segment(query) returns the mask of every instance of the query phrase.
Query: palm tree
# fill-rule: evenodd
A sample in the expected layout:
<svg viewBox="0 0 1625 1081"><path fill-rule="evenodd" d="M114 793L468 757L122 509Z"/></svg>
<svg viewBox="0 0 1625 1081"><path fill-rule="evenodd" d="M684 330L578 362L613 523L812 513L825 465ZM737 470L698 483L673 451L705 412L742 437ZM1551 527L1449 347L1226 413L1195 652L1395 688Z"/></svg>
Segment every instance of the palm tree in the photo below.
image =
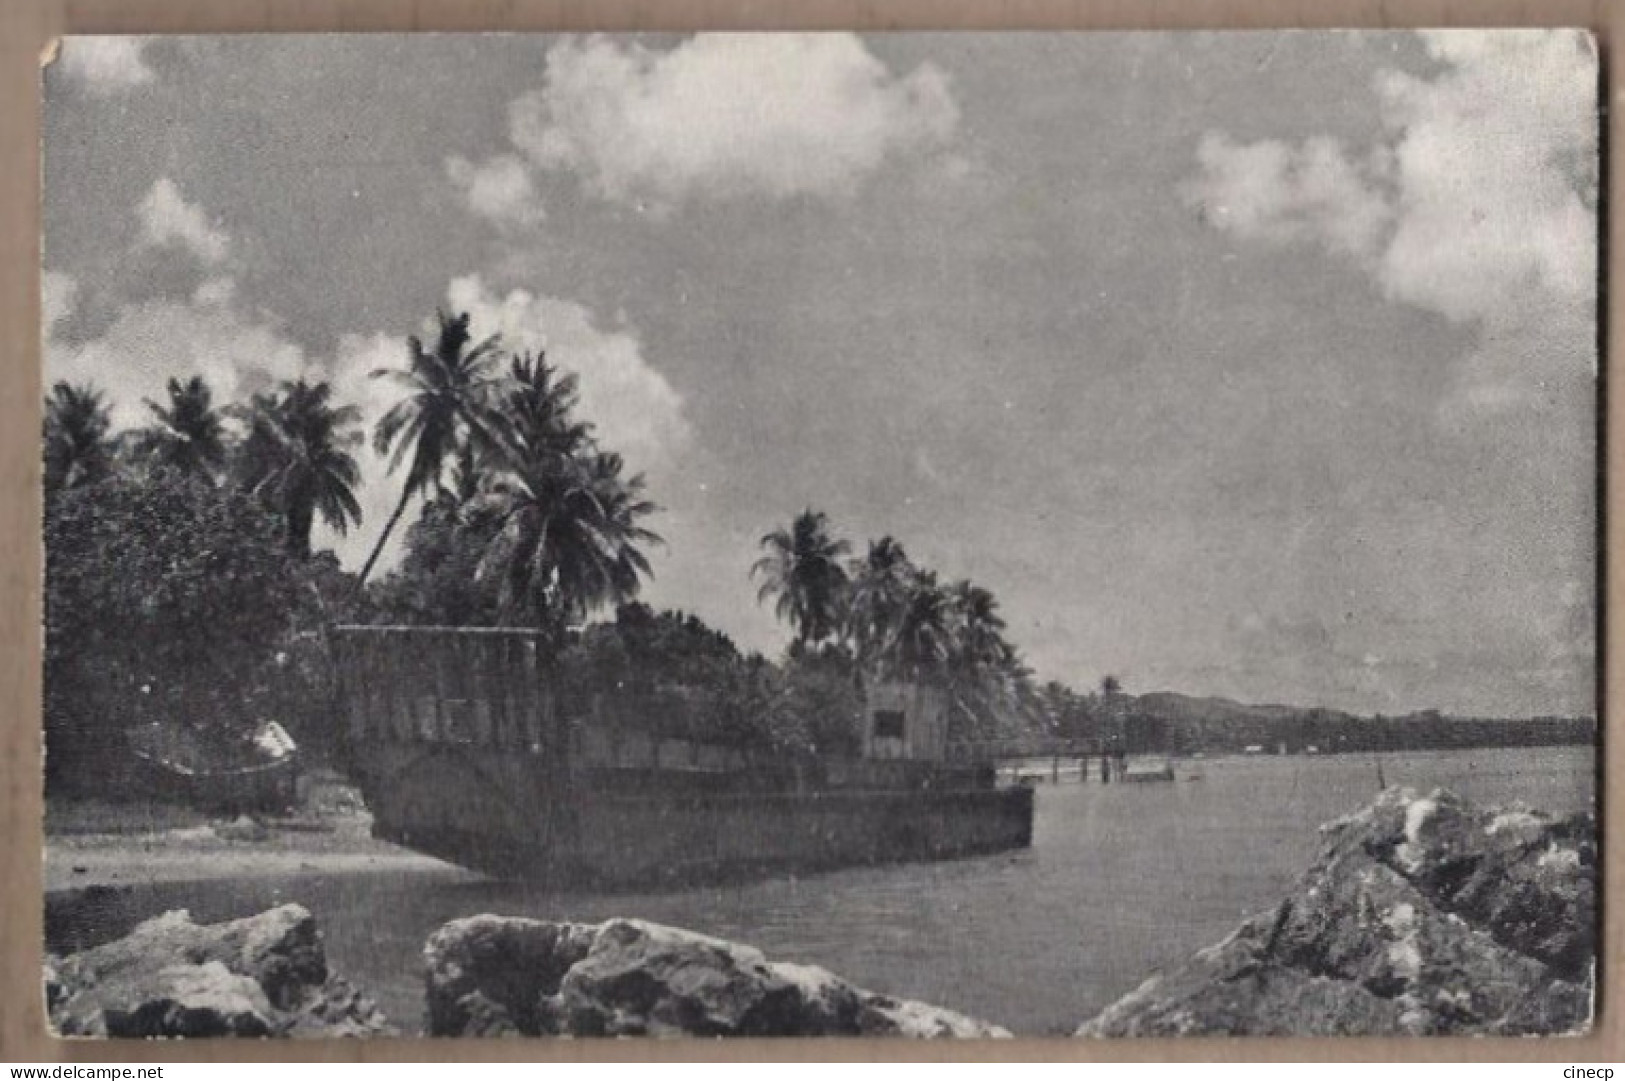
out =
<svg viewBox="0 0 1625 1081"><path fill-rule="evenodd" d="M364 584L411 498L442 486L444 467L465 443L489 444L497 421L490 402L494 384L490 369L496 359L496 336L471 346L470 315L438 314L439 331L433 349L427 351L418 336L409 339L408 369L379 369L371 373L372 378L390 378L408 393L377 422L373 444L378 453L390 455L389 468L392 473L411 454L401 497L361 571L357 585Z"/></svg>
<svg viewBox="0 0 1625 1081"><path fill-rule="evenodd" d="M1016 734L1045 726L1040 698L1033 682L1031 670L1023 663L1017 650L1004 638L1005 620L997 613L998 601L991 591L963 579L944 590L951 613L949 656L942 679L961 708L962 719L971 723L970 733L978 738Z"/></svg>
<svg viewBox="0 0 1625 1081"><path fill-rule="evenodd" d="M480 453L473 443L469 442L457 448L451 464L451 481L447 492L454 507L462 508L472 502L478 495L481 482L485 472Z"/></svg>
<svg viewBox="0 0 1625 1081"><path fill-rule="evenodd" d="M1005 621L997 613L998 601L991 591L962 579L950 588L949 593L956 620L955 663L967 672L999 672L1007 668L1014 660L1014 650L1004 638Z"/></svg>
<svg viewBox="0 0 1625 1081"><path fill-rule="evenodd" d="M363 435L352 427L359 422L359 410L353 406L332 407L330 383L311 384L302 379L280 384L275 394L256 394L247 412L249 431L243 450L244 483L283 515L288 548L299 557L309 556L311 531L316 514L341 535L361 520L361 509L353 493L360 480L357 465L349 450L362 442Z"/></svg>
<svg viewBox="0 0 1625 1081"><path fill-rule="evenodd" d="M1074 720L1077 711L1076 694L1065 684L1056 680L1048 680L1036 691L1049 734L1064 737L1075 737Z"/></svg>
<svg viewBox="0 0 1625 1081"><path fill-rule="evenodd" d="M496 533L479 565L479 577L500 576L500 605L505 622L526 621L555 632L604 605L626 603L635 597L651 567L639 546L660 543L662 538L639 523L659 508L645 497L643 476L623 477L624 463L619 454L598 450L591 437L590 426L573 418L577 397L575 376L560 374L540 356L514 359L500 417L493 425L492 470L476 511L489 516Z"/></svg>
<svg viewBox="0 0 1625 1081"><path fill-rule="evenodd" d="M111 425L109 411L102 392L88 384L74 386L60 380L51 389L46 401L43 430L44 485L49 492L95 482L107 476L112 467L112 446L109 435Z"/></svg>
<svg viewBox="0 0 1625 1081"><path fill-rule="evenodd" d="M886 664L898 676L908 679L939 677L945 673L957 650L958 617L952 596L939 584L935 572L921 569L912 576L902 610L882 653Z"/></svg>
<svg viewBox="0 0 1625 1081"><path fill-rule="evenodd" d="M911 580L916 572L902 545L889 535L869 543L867 555L862 560L854 560L850 571L851 581L849 597L847 629L860 660L872 662L898 619L908 594Z"/></svg>
<svg viewBox="0 0 1625 1081"><path fill-rule="evenodd" d="M840 627L848 578L841 561L850 549L848 542L831 537L826 514L808 508L795 517L789 529L777 529L761 537L760 544L767 552L751 567L751 575L763 579L758 594L759 603L775 596L776 616L789 622L796 632L796 643L804 648L832 637Z"/></svg>
<svg viewBox="0 0 1625 1081"><path fill-rule="evenodd" d="M147 399L143 401L155 417L155 423L137 433L137 449L150 461L188 474L214 478L225 461L226 452L222 414L213 407L212 391L200 375L183 382L173 377L167 383L168 405Z"/></svg>
<svg viewBox="0 0 1625 1081"><path fill-rule="evenodd" d="M495 427L500 452L510 460L559 463L580 457L593 445L592 424L576 419L573 414L579 403L579 379L575 374L563 372L546 362L545 354L523 354L512 359Z"/></svg>

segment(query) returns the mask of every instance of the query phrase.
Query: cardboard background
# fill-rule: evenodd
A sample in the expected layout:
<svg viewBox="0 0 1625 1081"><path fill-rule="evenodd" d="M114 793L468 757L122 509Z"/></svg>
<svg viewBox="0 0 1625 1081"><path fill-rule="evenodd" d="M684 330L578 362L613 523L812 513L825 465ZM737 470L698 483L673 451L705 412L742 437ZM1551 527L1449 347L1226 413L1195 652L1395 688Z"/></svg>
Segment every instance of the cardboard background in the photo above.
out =
<svg viewBox="0 0 1625 1081"><path fill-rule="evenodd" d="M775 0L416 0L4 0L0 14L0 509L0 1060L18 1062L611 1060L628 1062L686 1060L1149 1060L1502 1061L1572 1063L1625 1060L1625 851L1625 804L1601 785L1605 919L1596 1030L1588 1037L1563 1039L1221 1039L1114 1041L913 1042L876 1040L596 1041L387 1040L359 1041L56 1041L45 1035L41 989L40 548L39 62L54 36L66 33L208 33L362 31L810 29L1160 29L1575 25L1598 33L1602 54L1605 155L1612 160L1624 129L1614 103L1625 97L1610 88L1618 37L1625 34L1625 0L1456 0ZM1609 162L1603 170L1604 271L1625 266L1617 216L1609 212L1620 193L1620 171ZM1625 769L1625 740L1603 697L1603 778L1618 778ZM1603 670L1614 670L1622 648L1617 635L1603 634ZM1604 328L1619 328L1619 295L1605 289ZM1603 514L1606 552L1619 544L1620 515ZM1605 469L1606 507L1625 491L1617 469ZM1603 572L1604 611L1615 612L1620 586ZM1609 432L1625 414L1617 393L1609 400L1604 387ZM1621 450L1610 437L1603 461L1617 465Z"/></svg>

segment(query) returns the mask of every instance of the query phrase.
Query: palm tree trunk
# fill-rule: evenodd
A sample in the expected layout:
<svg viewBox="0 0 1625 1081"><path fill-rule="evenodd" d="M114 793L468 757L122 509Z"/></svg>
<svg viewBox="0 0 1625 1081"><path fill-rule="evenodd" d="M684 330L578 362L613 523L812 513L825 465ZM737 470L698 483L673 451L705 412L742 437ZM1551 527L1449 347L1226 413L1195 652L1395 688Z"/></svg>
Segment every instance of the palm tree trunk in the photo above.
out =
<svg viewBox="0 0 1625 1081"><path fill-rule="evenodd" d="M310 540L314 517L314 507L302 505L291 506L288 511L286 525L288 546L293 555L300 560L308 559L311 552Z"/></svg>
<svg viewBox="0 0 1625 1081"><path fill-rule="evenodd" d="M357 591L363 588L393 529L404 512L413 493L411 485L407 485L403 489L401 498L387 522L376 544L360 572L357 582Z"/></svg>

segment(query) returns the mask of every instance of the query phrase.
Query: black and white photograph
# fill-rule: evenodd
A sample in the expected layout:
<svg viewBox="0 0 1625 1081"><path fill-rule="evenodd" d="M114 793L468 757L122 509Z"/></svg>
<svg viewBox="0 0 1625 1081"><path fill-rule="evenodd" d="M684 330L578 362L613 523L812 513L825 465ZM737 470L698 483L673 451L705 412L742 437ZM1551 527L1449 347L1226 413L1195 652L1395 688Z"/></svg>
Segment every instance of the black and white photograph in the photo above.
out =
<svg viewBox="0 0 1625 1081"><path fill-rule="evenodd" d="M1600 57L1591 33L1553 29L1105 32L67 35L42 63L43 993L50 1030L61 1037L755 1037L1568 1036L1592 1031L1598 966Z"/></svg>

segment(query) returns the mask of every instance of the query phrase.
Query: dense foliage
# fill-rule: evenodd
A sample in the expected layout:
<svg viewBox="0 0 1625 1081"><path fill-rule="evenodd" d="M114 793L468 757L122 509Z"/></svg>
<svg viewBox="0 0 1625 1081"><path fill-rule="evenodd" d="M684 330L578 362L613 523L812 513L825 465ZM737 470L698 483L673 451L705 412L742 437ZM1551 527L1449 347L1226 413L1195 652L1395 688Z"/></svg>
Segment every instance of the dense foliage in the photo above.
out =
<svg viewBox="0 0 1625 1081"><path fill-rule="evenodd" d="M311 649L323 615L322 592L337 593L340 573L332 562L305 564L288 555L280 518L250 493L165 467L142 474L119 474L52 493L46 504L45 719L49 770L55 778L87 757L118 756L126 728L146 721L167 721L219 740L239 739L262 720L277 719L302 734L320 731L303 707L320 699L321 668L311 664Z"/></svg>
<svg viewBox="0 0 1625 1081"><path fill-rule="evenodd" d="M477 575L487 547L495 536L493 517L474 514L467 502L448 492L427 501L406 535L401 563L392 573L368 587L389 622L441 626L496 626L500 616L496 583Z"/></svg>
<svg viewBox="0 0 1625 1081"><path fill-rule="evenodd" d="M476 340L468 315L442 315L431 340L412 339L401 366L372 373L401 391L371 432L374 444L401 473L401 495L360 576L344 573L330 553L310 551L316 520L341 533L360 524L359 412L322 382L287 381L242 403L218 403L201 377L170 378L165 401L147 401L148 425L114 433L106 399L94 387L53 386L46 410L47 723L55 764L121 746L123 729L159 719L227 740L241 738L264 719L278 719L306 745L330 739L332 701L321 629L341 620L528 627L544 632L546 662L577 716L610 710L661 732L795 758L856 753L867 686L880 679L929 680L951 691L961 738L1021 731L1034 718L1031 680L1007 641L992 592L968 582L941 582L887 537L856 559L822 513L809 510L763 538L764 554L749 572L795 633L782 660L747 655L691 614L655 611L635 601L650 570L646 552L661 540L645 523L659 509L580 412L577 380L537 355L506 355L495 337ZM366 573L416 499L398 567L368 586Z"/></svg>
<svg viewBox="0 0 1625 1081"><path fill-rule="evenodd" d="M94 387L57 382L51 389L47 397L43 437L43 462L45 488L51 491L91 484L105 477L112 469L113 445L110 436L111 425L104 395Z"/></svg>
<svg viewBox="0 0 1625 1081"><path fill-rule="evenodd" d="M131 431L114 431L107 398L95 387L57 384L47 396L43 443L46 489L47 608L46 723L56 778L83 755L122 755L127 729L158 720L216 741L241 740L266 719L280 720L307 748L332 738L331 675L320 632L334 622L375 618L459 625L502 623L550 631L555 663L575 628L600 607L632 600L649 570L642 548L659 540L642 522L656 509L616 454L599 446L588 423L575 417L576 382L537 356L504 357L493 337L475 344L467 315L442 315L432 341L411 340L403 369L377 372L404 392L373 430L375 445L406 471L401 500L374 547L375 556L414 497L425 497L398 572L370 593L328 553L310 551L316 520L341 533L360 523L357 407L333 401L330 383L287 381L244 402L219 404L201 377L171 378L164 401L145 401L150 422ZM695 669L709 689L752 685L751 663L735 655ZM743 689L705 715L735 728L751 697ZM664 647L632 644L638 670L659 671L648 659Z"/></svg>
<svg viewBox="0 0 1625 1081"><path fill-rule="evenodd" d="M454 625L498 624L539 629L561 650L570 630L604 607L634 600L650 568L643 550L661 539L641 523L659 508L645 498L643 477L625 475L621 456L600 446L589 423L577 417L577 381L537 356L515 356L500 378L491 368L495 348L489 341L469 350L466 318L443 319L440 346L428 353L414 342L408 371L384 371L410 389L407 397L378 424L379 449L391 449L396 462L410 461L404 492L429 492L417 522L409 529L403 561L376 591L386 612L402 621Z"/></svg>
<svg viewBox="0 0 1625 1081"><path fill-rule="evenodd" d="M497 583L499 609L505 623L534 626L561 638L567 624L582 621L600 606L632 600L650 569L642 548L660 542L660 537L640 523L658 509L645 496L642 475L624 477L622 457L597 445L589 424L576 420L575 376L562 377L540 357L515 357L498 410L497 433L479 495L469 506L473 520L487 519L494 531L476 575Z"/></svg>
<svg viewBox="0 0 1625 1081"><path fill-rule="evenodd" d="M938 686L950 695L950 737L959 740L989 740L1029 734L1046 726L1036 690L1016 648L1004 638L1005 624L992 591L965 579L945 584L934 570L916 564L897 540L888 536L870 543L864 556L849 559L850 544L834 535L828 516L809 507L788 525L760 538L764 554L751 569L760 583L759 600L773 602L777 614L791 625L794 634L787 663L789 672L815 664L825 684L836 669L858 689L880 680L920 681Z"/></svg>
<svg viewBox="0 0 1625 1081"><path fill-rule="evenodd" d="M849 664L838 653L795 653L779 666L758 655L743 655L729 638L692 615L674 611L657 612L638 602L620 606L614 620L585 627L558 659L561 680L578 715L586 713L586 702L596 696L598 710L611 709L618 724L654 728L663 735L799 758L857 754L863 699Z"/></svg>

